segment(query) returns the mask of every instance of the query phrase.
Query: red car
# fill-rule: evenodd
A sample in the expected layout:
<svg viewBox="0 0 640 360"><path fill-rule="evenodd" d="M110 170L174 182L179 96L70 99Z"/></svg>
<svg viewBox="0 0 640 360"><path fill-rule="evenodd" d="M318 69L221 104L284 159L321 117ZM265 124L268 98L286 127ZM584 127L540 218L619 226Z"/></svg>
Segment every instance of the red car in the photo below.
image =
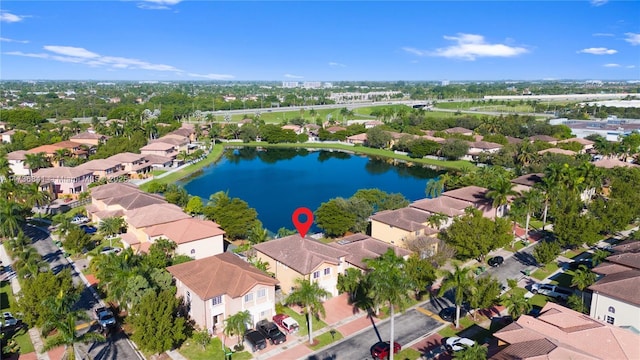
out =
<svg viewBox="0 0 640 360"><path fill-rule="evenodd" d="M371 355L374 359L379 360L386 359L389 357L390 343L389 341L383 342L382 341L375 344L371 347ZM401 345L394 341L394 354L398 353L401 349Z"/></svg>
<svg viewBox="0 0 640 360"><path fill-rule="evenodd" d="M279 327L283 329L285 333L290 334L296 333L299 329L299 325L296 320L285 314L276 314L272 319Z"/></svg>

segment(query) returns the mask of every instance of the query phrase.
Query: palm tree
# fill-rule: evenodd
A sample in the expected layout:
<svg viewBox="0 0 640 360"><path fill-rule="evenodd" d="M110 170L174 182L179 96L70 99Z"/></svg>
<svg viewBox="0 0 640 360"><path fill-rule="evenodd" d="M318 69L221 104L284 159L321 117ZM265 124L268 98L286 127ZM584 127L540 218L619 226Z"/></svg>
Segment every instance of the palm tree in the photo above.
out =
<svg viewBox="0 0 640 360"><path fill-rule="evenodd" d="M539 205L542 199L542 194L537 189L533 189L529 191L525 191L521 194L522 200L527 211L525 229L525 238L528 239L528 235L531 216L532 213L534 213L536 208L539 208Z"/></svg>
<svg viewBox="0 0 640 360"><path fill-rule="evenodd" d="M32 243L32 240L20 230L19 230L16 236L10 240L8 243L11 256L14 256L14 254L22 251Z"/></svg>
<svg viewBox="0 0 640 360"><path fill-rule="evenodd" d="M495 218L498 219L498 212L499 208L509 203L509 199L513 196L517 196L518 194L513 188L515 185L510 181L506 178L501 177L496 181L487 193L486 197L492 200L492 206L495 207Z"/></svg>
<svg viewBox="0 0 640 360"><path fill-rule="evenodd" d="M549 202L556 188L556 184L554 179L550 177L544 176L540 182L533 185L540 190L542 199L544 202L543 221L543 225L542 229L545 230L547 218L549 206Z"/></svg>
<svg viewBox="0 0 640 360"><path fill-rule="evenodd" d="M10 164L7 158L6 154L1 154L0 157L0 179L7 179L13 174L11 168L10 169Z"/></svg>
<svg viewBox="0 0 640 360"><path fill-rule="evenodd" d="M584 304L584 289L593 284L596 280L596 274L594 273L584 265L580 265L577 270L573 271L567 271L572 277L571 286L575 286L580 290L581 294L582 303Z"/></svg>
<svg viewBox="0 0 640 360"><path fill-rule="evenodd" d="M230 316L225 320L224 335L228 337L237 336L237 344L241 344L241 338L248 326L251 322L251 313L247 310L236 313Z"/></svg>
<svg viewBox="0 0 640 360"><path fill-rule="evenodd" d="M76 356L75 351L75 344L82 343L86 344L95 341L104 341L105 337L99 333L88 331L80 335L76 331L76 320L90 320L88 316L82 311L73 311L67 313L66 317L62 320L58 320L49 325L57 330L57 334L45 342L44 350L47 351L57 347L64 346L65 350L66 359L71 360L75 360Z"/></svg>
<svg viewBox="0 0 640 360"><path fill-rule="evenodd" d="M35 154L25 154L24 164L29 167L32 172L36 172L38 170L42 168L47 168L52 166L48 158L44 152Z"/></svg>
<svg viewBox="0 0 640 360"><path fill-rule="evenodd" d="M390 343L394 344L394 313L396 306L401 312L409 301L409 295L412 288L411 281L404 270L405 264L404 258L396 255L393 249L389 248L385 253L378 257L373 259L367 259L364 261L369 270L367 274L370 294L376 304L385 303L389 306L390 328ZM390 351L390 359L393 360L393 351Z"/></svg>
<svg viewBox="0 0 640 360"><path fill-rule="evenodd" d="M40 181L34 182L23 185L20 192L21 201L25 204L30 207L40 207L44 205L49 203L51 199L51 194L46 191L42 191L40 188Z"/></svg>
<svg viewBox="0 0 640 360"><path fill-rule="evenodd" d="M23 214L22 208L16 203L11 201L0 199L0 236L12 238L18 234L22 224L25 223L25 218Z"/></svg>
<svg viewBox="0 0 640 360"><path fill-rule="evenodd" d="M443 225L449 220L449 216L446 215L441 213L434 213L427 218L427 224L435 229L439 229Z"/></svg>
<svg viewBox="0 0 640 360"><path fill-rule="evenodd" d="M66 148L56 149L53 155L52 160L59 166L64 166L64 162L66 158L70 156L70 150Z"/></svg>
<svg viewBox="0 0 640 360"><path fill-rule="evenodd" d="M592 260L592 264L594 267L598 265L604 261L607 257L611 255L608 251L600 249L596 249L593 254L591 260Z"/></svg>
<svg viewBox="0 0 640 360"><path fill-rule="evenodd" d="M430 179L427 183L425 191L427 196L430 198L436 198L440 196L444 190L444 182L440 179Z"/></svg>
<svg viewBox="0 0 640 360"><path fill-rule="evenodd" d="M351 267L346 270L344 274L340 273L337 280L337 288L340 293L349 293L349 298L352 302L354 299L362 278L362 272L356 268Z"/></svg>
<svg viewBox="0 0 640 360"><path fill-rule="evenodd" d="M477 343L475 343L471 346L468 346L461 350L454 352L453 359L460 360L483 360L487 359L488 352L488 348Z"/></svg>
<svg viewBox="0 0 640 360"><path fill-rule="evenodd" d="M324 289L316 282L312 282L306 279L298 278L295 282L297 286L295 290L289 294L286 300L286 304L297 304L304 307L308 325L309 343L313 345L313 336L312 319L320 314L325 317L325 309L322 300L331 295L328 291Z"/></svg>
<svg viewBox="0 0 640 360"><path fill-rule="evenodd" d="M454 301L456 306L456 317L455 328L459 327L460 308L465 296L465 291L472 285L472 280L470 277L470 268L462 268L458 265L455 265L454 271L448 274L443 280L437 296L442 296L449 290L453 289L455 293Z"/></svg>
<svg viewBox="0 0 640 360"><path fill-rule="evenodd" d="M510 296L505 298L503 301L503 305L507 308L510 315L514 320L524 314L528 313L532 309L532 305L525 296L523 292L512 292Z"/></svg>
<svg viewBox="0 0 640 360"><path fill-rule="evenodd" d="M110 236L120 234L124 228L125 228L126 224L125 220L121 217L108 217L101 220L99 226L98 231L105 236Z"/></svg>

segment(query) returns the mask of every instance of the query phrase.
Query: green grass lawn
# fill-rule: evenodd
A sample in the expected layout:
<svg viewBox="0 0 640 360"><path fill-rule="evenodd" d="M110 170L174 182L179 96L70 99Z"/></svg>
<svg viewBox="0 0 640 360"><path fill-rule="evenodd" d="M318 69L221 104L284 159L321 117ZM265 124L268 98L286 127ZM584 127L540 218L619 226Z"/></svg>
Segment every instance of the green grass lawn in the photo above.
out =
<svg viewBox="0 0 640 360"><path fill-rule="evenodd" d="M334 331L336 332L332 335L329 331L314 337L314 342L318 343L312 346L309 346L307 341L307 346L311 349L315 351L343 338L343 335L338 331Z"/></svg>
<svg viewBox="0 0 640 360"><path fill-rule="evenodd" d="M15 299L9 282L3 281L0 285L0 312L11 311L15 313ZM35 351L25 325L20 330L15 333L12 337L17 343L20 349L20 353L25 354Z"/></svg>
<svg viewBox="0 0 640 360"><path fill-rule="evenodd" d="M573 278L573 276L567 273L563 272L553 277L551 283L563 287L571 287L571 283Z"/></svg>
<svg viewBox="0 0 640 360"><path fill-rule="evenodd" d="M308 336L308 326L305 315L299 314L293 310L287 307L284 308L284 313L295 319L298 323L300 327L298 333L296 334L297 336L306 337ZM314 318L312 324L314 331L317 331L327 326L327 324L321 320Z"/></svg>
<svg viewBox="0 0 640 360"><path fill-rule="evenodd" d="M420 352L414 349L410 348L407 348L402 350L398 353L394 355L394 359L401 360L416 360L420 358L421 354Z"/></svg>
<svg viewBox="0 0 640 360"><path fill-rule="evenodd" d="M582 253L582 250L577 250L573 249L575 250L566 250L563 254L562 252L562 256L572 259Z"/></svg>
<svg viewBox="0 0 640 360"><path fill-rule="evenodd" d="M225 360L225 355L222 349L222 344L221 340L217 338L213 338L209 345L208 345L203 349L201 345L197 344L188 338L178 350L183 356L190 360ZM232 357L235 360L246 360L254 358L248 351L241 351L243 352L234 353ZM230 345L235 343L235 339L231 340L226 340ZM229 348L227 345L227 351Z"/></svg>
<svg viewBox="0 0 640 360"><path fill-rule="evenodd" d="M513 247L509 246L506 248L505 249L509 251L516 252L524 248L527 244L523 241L516 241Z"/></svg>
<svg viewBox="0 0 640 360"><path fill-rule="evenodd" d="M460 327L456 329L453 324L444 328L437 333L444 337L448 337L455 336L460 332L474 325L474 321L467 316L460 318Z"/></svg>
<svg viewBox="0 0 640 360"><path fill-rule="evenodd" d="M559 268L558 264L554 261L539 269L533 272L531 276L537 279L542 281Z"/></svg>

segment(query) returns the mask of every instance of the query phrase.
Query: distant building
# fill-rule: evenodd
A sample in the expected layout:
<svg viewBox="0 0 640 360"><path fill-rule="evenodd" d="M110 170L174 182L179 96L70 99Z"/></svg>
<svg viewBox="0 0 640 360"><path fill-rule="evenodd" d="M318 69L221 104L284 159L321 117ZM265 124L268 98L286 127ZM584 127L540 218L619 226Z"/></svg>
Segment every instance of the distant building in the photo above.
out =
<svg viewBox="0 0 640 360"><path fill-rule="evenodd" d="M285 88L296 88L300 85L299 84L298 82L290 81L283 81L282 83L282 87Z"/></svg>
<svg viewBox="0 0 640 360"><path fill-rule="evenodd" d="M322 82L316 81L306 81L308 82L304 82L302 86L306 89L317 89L322 88Z"/></svg>
<svg viewBox="0 0 640 360"><path fill-rule="evenodd" d="M441 86L446 86L450 85L450 81L448 80L444 80L442 81L441 82Z"/></svg>

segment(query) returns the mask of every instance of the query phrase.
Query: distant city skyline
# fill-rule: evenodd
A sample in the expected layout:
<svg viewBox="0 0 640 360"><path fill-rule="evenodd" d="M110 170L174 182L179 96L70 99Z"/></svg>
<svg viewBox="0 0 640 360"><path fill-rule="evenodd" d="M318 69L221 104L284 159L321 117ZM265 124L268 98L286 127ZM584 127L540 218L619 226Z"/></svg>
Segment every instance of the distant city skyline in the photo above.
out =
<svg viewBox="0 0 640 360"><path fill-rule="evenodd" d="M380 81L441 81L453 83L466 81L615 80L640 80L640 2L596 0L555 2L441 1L388 2L384 1L346 1L326 2L134 0L118 1L6 1L0 4L0 80L196 81L203 80L301 82Z"/></svg>

